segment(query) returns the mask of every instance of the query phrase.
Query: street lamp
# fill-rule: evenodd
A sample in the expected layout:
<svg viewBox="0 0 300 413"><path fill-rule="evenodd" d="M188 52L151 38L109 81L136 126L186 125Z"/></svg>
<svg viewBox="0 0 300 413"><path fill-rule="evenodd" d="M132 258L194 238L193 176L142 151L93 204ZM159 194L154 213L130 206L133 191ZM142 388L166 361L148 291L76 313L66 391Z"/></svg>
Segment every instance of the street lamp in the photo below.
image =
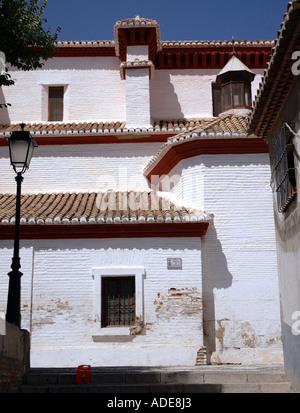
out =
<svg viewBox="0 0 300 413"><path fill-rule="evenodd" d="M8 273L9 279L9 284L6 317L6 321L20 327L21 321L21 278L22 274L19 270L21 266L20 263L19 250L20 228L20 217L21 195L21 184L23 180L23 174L29 167L34 148L34 147L38 146L28 131L24 131L25 124L21 123L21 131L13 131L10 138L7 140L9 147L10 161L16 174L15 179L17 183L16 210L15 221L14 250L11 267L12 271Z"/></svg>

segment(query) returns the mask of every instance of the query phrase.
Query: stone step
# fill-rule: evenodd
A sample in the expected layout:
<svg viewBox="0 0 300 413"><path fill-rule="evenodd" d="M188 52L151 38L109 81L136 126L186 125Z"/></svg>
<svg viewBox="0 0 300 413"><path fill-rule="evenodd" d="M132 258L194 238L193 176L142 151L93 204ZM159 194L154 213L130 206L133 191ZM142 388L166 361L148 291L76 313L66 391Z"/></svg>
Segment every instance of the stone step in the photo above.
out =
<svg viewBox="0 0 300 413"><path fill-rule="evenodd" d="M82 384L78 385L74 384L62 385L46 385L38 386L40 385L23 386L21 392L24 393L100 393L111 394L130 393L134 394L139 393L151 394L156 393L170 394L171 393L175 394L184 393L221 393L221 385L215 384L177 384L179 383L169 384L162 383L152 384L148 384Z"/></svg>
<svg viewBox="0 0 300 413"><path fill-rule="evenodd" d="M75 380L77 369L31 369L26 376L21 392L30 392L34 393L45 392L57 392L116 393L128 393L132 392L147 393L228 393L288 393L291 389L282 367L268 367L214 366L184 367L173 368L133 368L129 367L111 368L91 368L91 374L90 383L77 385Z"/></svg>
<svg viewBox="0 0 300 413"><path fill-rule="evenodd" d="M26 385L22 386L21 393L103 393L107 394L132 393L139 393L152 394L157 393L166 394L217 393L290 393L291 391L289 383L253 383L229 384L211 384L207 383L197 384L180 384L176 383L172 384L158 383L160 384L137 384L133 385L125 384L82 384L78 385L74 384L62 385Z"/></svg>

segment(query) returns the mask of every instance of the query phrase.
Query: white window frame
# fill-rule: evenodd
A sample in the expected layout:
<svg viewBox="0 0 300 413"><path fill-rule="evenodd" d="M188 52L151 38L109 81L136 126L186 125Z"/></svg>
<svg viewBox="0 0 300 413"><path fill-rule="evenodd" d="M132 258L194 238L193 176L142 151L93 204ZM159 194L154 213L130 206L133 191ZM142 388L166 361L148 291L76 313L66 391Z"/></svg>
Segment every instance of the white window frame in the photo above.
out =
<svg viewBox="0 0 300 413"><path fill-rule="evenodd" d="M94 307L95 321L99 327L99 335L130 335L130 327L101 327L102 290L102 277L122 277L135 276L135 317L142 322L145 322L144 317L144 278L146 274L144 266L107 266L103 267L92 267L92 275L94 282Z"/></svg>

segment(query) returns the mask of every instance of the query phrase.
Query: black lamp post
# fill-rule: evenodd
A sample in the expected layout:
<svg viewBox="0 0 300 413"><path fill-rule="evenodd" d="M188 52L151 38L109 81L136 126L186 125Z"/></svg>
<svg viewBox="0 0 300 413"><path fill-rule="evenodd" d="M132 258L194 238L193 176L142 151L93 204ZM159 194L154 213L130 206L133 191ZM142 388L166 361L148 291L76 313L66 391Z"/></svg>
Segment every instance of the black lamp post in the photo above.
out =
<svg viewBox="0 0 300 413"><path fill-rule="evenodd" d="M38 146L28 131L24 131L25 124L21 124L21 131L13 131L10 138L7 141L9 145L10 161L16 174L15 179L17 183L16 209L14 243L14 250L11 267L12 271L8 273L9 279L9 284L6 317L6 321L20 327L21 321L21 278L22 274L20 271L19 243L20 237L20 217L21 195L21 184L23 180L23 174L29 167L34 148L34 147Z"/></svg>

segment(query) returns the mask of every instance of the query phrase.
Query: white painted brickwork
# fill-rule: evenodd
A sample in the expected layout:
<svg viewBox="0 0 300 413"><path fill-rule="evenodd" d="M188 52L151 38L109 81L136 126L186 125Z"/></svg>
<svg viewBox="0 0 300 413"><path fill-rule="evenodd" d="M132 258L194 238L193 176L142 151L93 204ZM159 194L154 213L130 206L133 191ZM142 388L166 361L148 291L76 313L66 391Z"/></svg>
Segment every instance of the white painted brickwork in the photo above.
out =
<svg viewBox="0 0 300 413"><path fill-rule="evenodd" d="M59 85L65 87L64 104L64 122L115 121L124 121L126 117L126 87L128 87L128 94L131 94L130 90L134 89L137 95L140 91L144 96L146 85L146 77L141 77L135 86L126 86L127 81L121 80L120 71L120 59L113 57L66 57L62 58L54 58L46 62L42 69L29 72L13 71L13 78L17 80L14 86L3 87L3 100L12 104L8 114L7 108L0 109L0 123L16 123L23 122L27 123L47 121L48 112L47 87ZM146 114L146 110L150 110L145 119L147 123L152 119L157 120L167 120L188 118L212 117L212 101L211 82L214 82L219 71L215 69L197 69L193 70L155 70L154 78L150 82L150 102L137 102L138 106L127 112L129 125L134 123L133 113L142 108L142 122ZM131 50L128 56L129 61L146 56L146 52L143 47ZM252 96L256 94L263 70L252 70L257 75L252 84ZM130 72L145 70L148 74L149 69L135 69Z"/></svg>
<svg viewBox="0 0 300 413"><path fill-rule="evenodd" d="M143 174L143 170L153 155L160 147L162 143L147 143L135 145L130 144L76 145L40 146L36 149L30 165L30 169L26 172L22 186L22 193L55 192L69 192L92 191L106 189L125 189L146 190L149 186ZM14 172L10 165L8 150L8 147L0 147L0 166L1 172L0 193L15 193Z"/></svg>
<svg viewBox="0 0 300 413"><path fill-rule="evenodd" d="M154 119L174 119L191 118L212 117L212 96L211 83L215 81L219 70L215 69L207 70L201 69L199 70L156 70L154 79L151 82L151 117ZM254 70L256 77L252 84L252 95L255 96L261 77L263 70Z"/></svg>
<svg viewBox="0 0 300 413"><path fill-rule="evenodd" d="M31 361L32 367L76 366L80 364L103 365L195 365L198 351L203 345L207 347L209 361L216 363L279 363L283 360L280 336L279 301L275 241L268 155L204 155L182 160L169 175L177 178L172 193L183 200L186 204L214 214L214 222L203 239L192 238L21 241L22 287L22 327L31 331ZM46 63L43 69L32 72L12 72L17 81L15 86L3 89L4 99L12 105L9 115L6 109L0 110L0 123L47 121L47 88L51 85L63 85L65 89L64 102L64 121L126 121L133 127L149 125L152 120L212 117L211 85L219 70L155 70L154 78L149 80L149 69L127 69L126 80L121 80L119 58L55 58ZM29 171L25 173L22 193L144 189L148 186L142 170L158 150L161 143L41 146L36 150ZM99 325L95 308L95 281L92 276L92 268L100 266L142 266L145 270L143 289L145 328L141 335L105 335ZM12 252L12 241L0 241L0 311L5 312L8 281ZM7 146L0 149L0 193L15 193L14 174L9 164ZM182 258L183 270L167 270L167 261L169 257ZM147 52L144 48L129 49L128 59L144 58ZM254 71L257 75L252 85L254 96L263 71ZM26 106L20 99L20 95L26 99Z"/></svg>
<svg viewBox="0 0 300 413"><path fill-rule="evenodd" d="M129 61L142 60L140 61L146 60L149 58L149 54L148 45L146 46L127 46L127 56L126 60Z"/></svg>
<svg viewBox="0 0 300 413"><path fill-rule="evenodd" d="M3 87L4 100L12 105L8 115L7 109L0 109L0 123L17 123L22 122L27 123L47 121L48 105L46 91L49 86L65 86L64 107L64 122L73 121L83 122L96 121L114 121L125 120L125 81L120 79L120 59L113 57L73 57L71 58L54 58L46 62L42 69L28 72L12 71L12 76L16 81L15 86Z"/></svg>
<svg viewBox="0 0 300 413"><path fill-rule="evenodd" d="M151 128L150 111L150 89L149 68L141 68L139 69L126 69L126 125L127 129L134 128Z"/></svg>
<svg viewBox="0 0 300 413"><path fill-rule="evenodd" d="M191 205L215 214L214 224L203 239L177 239L44 241L22 242L22 270L25 274L22 279L23 295L23 327L32 330L32 361L35 366L50 365L54 360L57 365L77 365L81 363L102 364L122 364L125 358L129 364L154 365L195 364L197 350L204 344L212 354L210 360L219 363L277 363L282 361L274 227L270 207L269 167L267 155L203 155L182 161L172 172L178 174L180 180L173 191ZM119 337L113 342L99 331L99 323L95 323L94 294L94 283L91 274L93 266L144 265L146 275L144 282L144 310L147 335ZM0 256L6 257L1 263L1 274L7 274L11 262L12 244L2 242L4 249ZM170 257L183 257L183 270L166 270L166 260ZM0 311L5 311L7 276L0 279L3 286ZM117 345L119 358L114 352ZM31 289L33 310L31 315ZM34 271L31 263L34 256ZM205 332L203 337L202 318ZM32 287L31 282L32 273L34 282Z"/></svg>
<svg viewBox="0 0 300 413"><path fill-rule="evenodd" d="M32 330L32 361L37 366L55 362L59 365L76 365L82 363L104 363L99 354L104 354L108 364L113 363L122 364L124 359L133 364L194 364L197 352L204 343L212 354L211 362L236 363L281 362L280 328L274 227L271 206L270 173L267 155L255 155L203 155L184 160L170 173L171 181L176 173L178 182L172 191L188 204L214 214L214 226L210 227L202 242L202 255L200 240L167 240L48 241L22 242L22 271L27 275L22 277L23 327ZM92 177L98 173L104 177L112 174L118 183L119 168L137 173L132 185L147 186L142 175L142 168L160 144L141 144L137 146L117 145L119 156L114 150L115 145L101 145L101 156L98 160L94 145L70 147L40 147L30 170L25 174L24 191L39 190L68 190L71 176L73 190L84 190L93 186ZM117 343L91 338L98 335L94 320L92 266L144 265L146 273L144 288L145 321L147 325L146 336L138 336L132 340L119 337ZM11 263L12 243L2 242L5 248L1 254L2 291L0 312L5 310L9 267ZM166 270L166 259L170 257L184 257L182 270ZM193 302L202 306L202 293L205 336L202 329L202 311L191 317L186 314ZM183 303L176 294L171 288L183 289L184 296L188 301ZM13 174L0 183L8 182L10 191L15 192ZM7 159L1 158L2 170L10 170ZM34 278L32 301L34 310L31 316L31 281L32 273ZM120 358L116 359L114 350L118 344ZM129 359L132 349L134 347L134 360ZM34 256L34 271L31 265ZM30 173L35 180L32 184Z"/></svg>
<svg viewBox="0 0 300 413"><path fill-rule="evenodd" d="M271 208L272 194L270 186L270 168L267 154L251 155L203 155L184 160L169 175L180 173L181 178L173 190L176 195L183 198L187 205L202 209L214 214L214 225L210 227L202 242L202 258L204 311L205 327L209 333L207 346L211 339L209 335L216 336L215 349L212 358L213 362L232 363L243 362L250 363L254 360L261 362L280 361L282 356L281 349L281 341L279 299L275 237L274 233L273 212Z"/></svg>
<svg viewBox="0 0 300 413"><path fill-rule="evenodd" d="M22 266L24 266L23 289L28 285L22 304L22 325L31 331L31 343L32 347L31 362L32 366L76 366L83 363L95 365L174 365L178 364L195 365L197 352L202 345L202 277L200 264L201 258L201 239L160 239L111 240L34 241L34 269L32 291L32 300L33 312L31 318L29 293L32 274L27 262L32 256L32 249L29 241L22 243ZM94 266L126 266L139 265L145 267L144 294L145 334L134 336L106 337L100 334L99 323L95 321L94 296L94 283L91 273ZM167 259L171 257L182 257L183 270L167 270ZM12 249L5 249L6 258L0 265L1 273L5 274ZM5 292L0 298L0 311L5 311ZM1 279L1 292L7 280L4 275Z"/></svg>

